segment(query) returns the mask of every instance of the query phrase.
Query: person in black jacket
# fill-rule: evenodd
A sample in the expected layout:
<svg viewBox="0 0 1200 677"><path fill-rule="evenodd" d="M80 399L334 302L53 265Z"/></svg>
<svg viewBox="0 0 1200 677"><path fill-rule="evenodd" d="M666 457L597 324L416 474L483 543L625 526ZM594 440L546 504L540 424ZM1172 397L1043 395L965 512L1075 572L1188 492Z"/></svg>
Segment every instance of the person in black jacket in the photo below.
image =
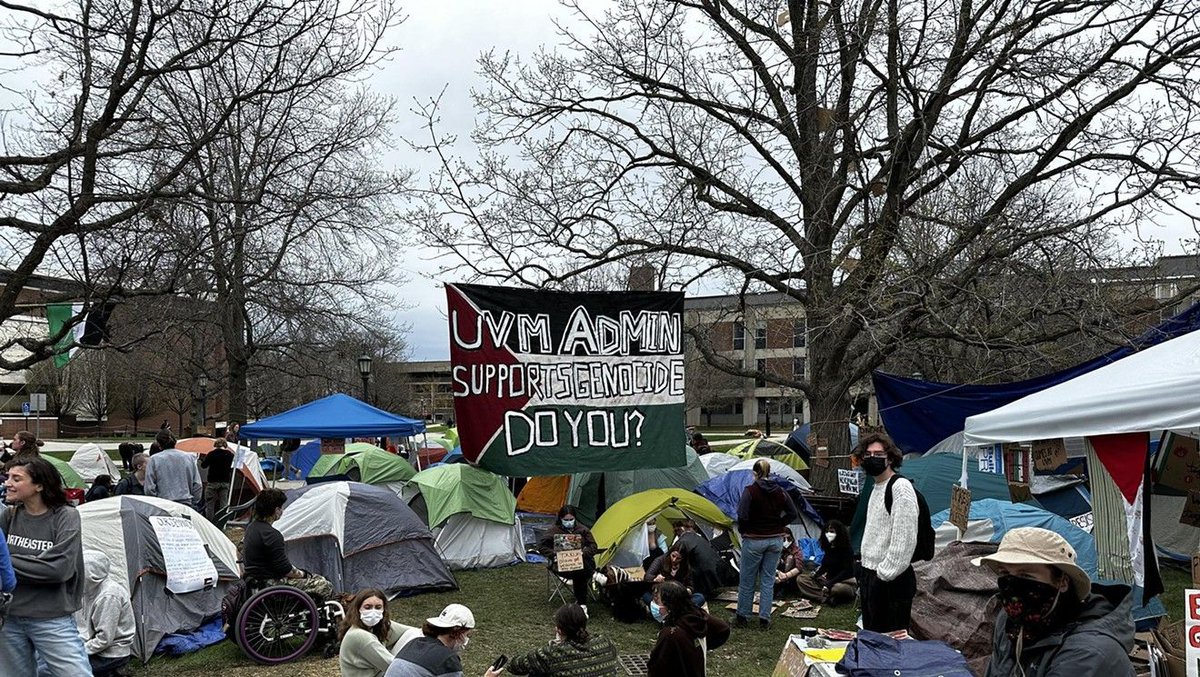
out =
<svg viewBox="0 0 1200 677"><path fill-rule="evenodd" d="M538 544L538 553L548 559L550 570L559 576L572 581L575 601L587 612L587 584L595 571L595 556L599 548L592 534L587 527L579 523L576 518L577 508L571 505L565 505L559 510L557 522L544 532ZM576 571L558 572L555 550L555 535L573 534L579 536L582 545L583 569Z"/></svg>
<svg viewBox="0 0 1200 677"><path fill-rule="evenodd" d="M106 474L96 475L91 488L85 493L84 502L90 502L107 498L113 495L115 488L111 476Z"/></svg>
<svg viewBox="0 0 1200 677"><path fill-rule="evenodd" d="M703 677L706 673L706 652L718 648L728 640L730 633L730 625L695 606L686 589L676 581L666 581L656 588L652 612L663 624L647 663L649 677Z"/></svg>
<svg viewBox="0 0 1200 677"><path fill-rule="evenodd" d="M801 561L787 562L787 545L785 537L785 557L781 559L780 570L777 576L777 585L794 588L803 597L825 604L835 605L853 600L858 591L855 579L855 559L847 528L838 520L830 520L826 524L818 541L823 553L822 563L814 573L804 573Z"/></svg>
<svg viewBox="0 0 1200 677"><path fill-rule="evenodd" d="M131 462L133 472L120 480L117 484L115 490L116 495L145 495L143 482L144 482L148 459L147 453L138 453L133 456Z"/></svg>
<svg viewBox="0 0 1200 677"><path fill-rule="evenodd" d="M199 466L207 471L207 479L204 490L205 514L210 520L215 522L229 505L230 485L233 476L235 456L229 449L225 439L218 438L213 441L213 449L201 458Z"/></svg>
<svg viewBox="0 0 1200 677"><path fill-rule="evenodd" d="M282 515L284 503L287 499L283 491L268 487L255 498L253 518L245 530L243 541L244 577L259 580L268 585L289 585L315 596L328 599L332 592L332 584L321 576L305 572L292 566L287 556L284 536L271 524Z"/></svg>

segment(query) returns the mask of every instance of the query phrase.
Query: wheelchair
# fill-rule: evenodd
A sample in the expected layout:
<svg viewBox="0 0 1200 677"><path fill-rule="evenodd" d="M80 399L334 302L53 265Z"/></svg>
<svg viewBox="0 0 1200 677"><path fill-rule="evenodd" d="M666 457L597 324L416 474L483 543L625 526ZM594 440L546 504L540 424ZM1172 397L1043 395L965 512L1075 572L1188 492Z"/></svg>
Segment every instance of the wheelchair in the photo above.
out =
<svg viewBox="0 0 1200 677"><path fill-rule="evenodd" d="M328 650L337 646L337 630L344 613L343 605L337 600L322 600L294 587L283 585L268 586L258 581L247 581L246 599L240 606L229 629L236 643L246 656L255 662L266 665L277 665L302 657L315 646L323 646Z"/></svg>

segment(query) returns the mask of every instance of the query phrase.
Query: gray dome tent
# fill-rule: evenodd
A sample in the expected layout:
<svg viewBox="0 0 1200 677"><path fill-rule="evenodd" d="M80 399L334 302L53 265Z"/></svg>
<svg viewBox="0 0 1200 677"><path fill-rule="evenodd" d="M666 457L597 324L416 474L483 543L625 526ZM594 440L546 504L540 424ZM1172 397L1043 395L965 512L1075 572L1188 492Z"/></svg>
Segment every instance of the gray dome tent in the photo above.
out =
<svg viewBox="0 0 1200 677"><path fill-rule="evenodd" d="M330 580L337 592L355 592L364 588L379 588L391 596L408 591L436 591L457 589L457 584L449 569L435 549L433 536L428 526L390 489L356 482L341 481L316 484L289 491L282 517L275 524L287 542L288 556L294 566L318 573Z"/></svg>

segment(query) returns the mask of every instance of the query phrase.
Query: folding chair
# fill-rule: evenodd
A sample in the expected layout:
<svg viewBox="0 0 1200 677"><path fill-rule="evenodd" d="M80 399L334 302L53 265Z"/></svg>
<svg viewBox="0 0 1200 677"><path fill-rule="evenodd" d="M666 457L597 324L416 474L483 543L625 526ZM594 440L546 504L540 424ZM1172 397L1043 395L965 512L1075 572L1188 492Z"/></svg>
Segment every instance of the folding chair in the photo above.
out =
<svg viewBox="0 0 1200 677"><path fill-rule="evenodd" d="M571 580L563 578L547 567L546 570L546 580L547 602L552 602L557 596L562 604L566 604L574 600L573 590L569 598L566 590L567 586L572 584Z"/></svg>

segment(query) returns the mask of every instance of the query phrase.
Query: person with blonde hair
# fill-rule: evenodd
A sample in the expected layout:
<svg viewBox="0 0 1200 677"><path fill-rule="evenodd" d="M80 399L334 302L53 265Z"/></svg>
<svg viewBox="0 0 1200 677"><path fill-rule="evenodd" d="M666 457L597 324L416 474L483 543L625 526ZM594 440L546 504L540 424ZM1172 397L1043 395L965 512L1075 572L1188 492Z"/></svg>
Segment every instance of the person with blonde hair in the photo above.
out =
<svg viewBox="0 0 1200 677"><path fill-rule="evenodd" d="M407 643L421 634L419 629L391 620L387 606L387 596L379 589L365 589L356 594L346 609L346 614L339 629L339 664L341 677L381 677L388 668L396 655Z"/></svg>

